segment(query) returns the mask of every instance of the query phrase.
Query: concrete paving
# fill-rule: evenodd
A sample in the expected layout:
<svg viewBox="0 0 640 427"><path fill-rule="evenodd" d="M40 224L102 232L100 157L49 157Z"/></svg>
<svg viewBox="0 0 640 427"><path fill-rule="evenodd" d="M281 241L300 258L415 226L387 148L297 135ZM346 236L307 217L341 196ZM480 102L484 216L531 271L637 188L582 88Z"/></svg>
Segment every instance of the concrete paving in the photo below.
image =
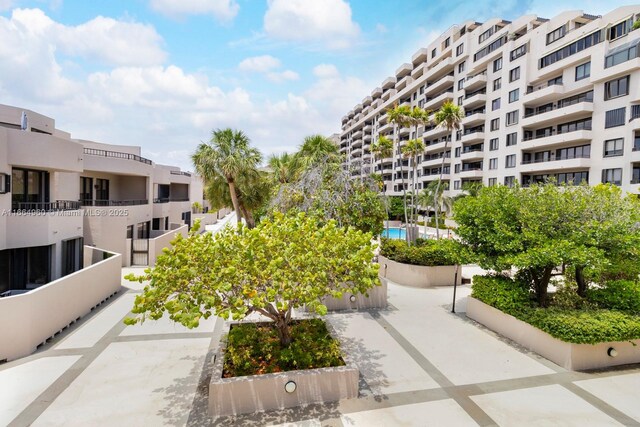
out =
<svg viewBox="0 0 640 427"><path fill-rule="evenodd" d="M389 283L389 309L360 312L339 312L327 317L361 372L360 397L339 402L211 420L207 413L207 388L212 362L212 355L223 320L211 318L192 330L171 323L167 318L134 326L125 326L122 321L129 314L134 298L145 285L124 280L122 291L116 297L87 316L32 355L0 366L0 425L19 426L198 426L213 425L314 427L319 426L443 426L489 425L584 426L619 425L640 426L640 365L587 373L569 372L489 331L464 317L465 299L471 289L467 286L460 286L456 303L457 313L451 313L452 288L414 289ZM123 276L130 272L142 272L141 268L123 269ZM462 275L473 275L477 270L470 267ZM230 214L216 229L235 218Z"/></svg>

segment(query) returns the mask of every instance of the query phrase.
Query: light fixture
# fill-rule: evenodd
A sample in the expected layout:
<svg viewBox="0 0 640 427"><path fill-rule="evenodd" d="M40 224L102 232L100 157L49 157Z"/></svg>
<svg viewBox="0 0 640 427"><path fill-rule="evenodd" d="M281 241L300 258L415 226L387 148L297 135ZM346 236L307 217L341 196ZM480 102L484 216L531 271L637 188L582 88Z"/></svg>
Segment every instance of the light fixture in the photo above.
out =
<svg viewBox="0 0 640 427"><path fill-rule="evenodd" d="M618 356L618 353L616 349L612 347L609 347L607 351L608 356L612 357L614 358Z"/></svg>
<svg viewBox="0 0 640 427"><path fill-rule="evenodd" d="M351 295L349 298L350 302L354 303L355 301L356 303L356 299L355 295Z"/></svg>
<svg viewBox="0 0 640 427"><path fill-rule="evenodd" d="M297 386L295 382L290 380L286 383L284 388L287 393L294 393L296 390Z"/></svg>

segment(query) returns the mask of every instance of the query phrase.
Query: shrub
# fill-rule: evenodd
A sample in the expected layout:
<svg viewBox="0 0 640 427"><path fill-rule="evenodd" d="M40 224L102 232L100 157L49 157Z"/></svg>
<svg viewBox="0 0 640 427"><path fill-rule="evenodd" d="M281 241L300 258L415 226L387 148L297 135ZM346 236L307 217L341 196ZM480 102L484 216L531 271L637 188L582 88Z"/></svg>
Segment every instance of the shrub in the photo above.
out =
<svg viewBox="0 0 640 427"><path fill-rule="evenodd" d="M591 301L595 302L599 307L604 308L626 311L640 315L640 283L627 280L618 280L606 283L605 286L598 288L592 288L587 291L587 298Z"/></svg>
<svg viewBox="0 0 640 427"><path fill-rule="evenodd" d="M504 312L513 315L530 307L530 295L525 284L514 280L509 277L498 275L492 276L474 276L471 296L487 304Z"/></svg>
<svg viewBox="0 0 640 427"><path fill-rule="evenodd" d="M556 291L553 295L551 305L559 309L563 309L567 310L578 309L595 308L591 302L577 294L577 287L567 283L564 284L557 285Z"/></svg>
<svg viewBox="0 0 640 427"><path fill-rule="evenodd" d="M425 239L417 239L414 245L410 246L403 240L382 238L381 255L397 262L414 265L425 266L435 266L456 265L459 261L460 248L458 242L446 239L435 240Z"/></svg>

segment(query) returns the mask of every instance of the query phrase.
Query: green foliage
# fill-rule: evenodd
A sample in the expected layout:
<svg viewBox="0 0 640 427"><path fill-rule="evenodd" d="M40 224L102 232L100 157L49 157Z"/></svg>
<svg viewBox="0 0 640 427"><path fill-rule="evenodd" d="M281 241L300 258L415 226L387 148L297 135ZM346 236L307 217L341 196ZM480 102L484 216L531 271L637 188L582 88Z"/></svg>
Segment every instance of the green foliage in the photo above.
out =
<svg viewBox="0 0 640 427"><path fill-rule="evenodd" d="M591 301L595 302L599 307L603 308L626 311L640 315L640 283L636 281L620 280L607 282L604 286L597 288L592 288L587 291L587 298Z"/></svg>
<svg viewBox="0 0 640 427"><path fill-rule="evenodd" d="M556 290L552 297L551 306L558 309L563 310L585 309L592 308L597 308L595 305L585 298L577 294L577 287L572 283L566 283L564 284L556 284Z"/></svg>
<svg viewBox="0 0 640 427"><path fill-rule="evenodd" d="M456 240L443 239L437 240L433 239L417 239L414 245L410 246L403 240L382 238L380 254L389 259L402 263L423 266L439 266L459 264L463 262L462 255L464 251L460 244Z"/></svg>
<svg viewBox="0 0 640 427"><path fill-rule="evenodd" d="M640 28L640 19L636 19L633 24L632 29L633 30L638 30L636 29Z"/></svg>
<svg viewBox="0 0 640 427"><path fill-rule="evenodd" d="M372 235L352 228L343 228L330 219L321 225L317 218L303 213L286 216L277 212L272 219L264 219L254 230L241 226L236 229L228 227L214 235L210 233L198 234L199 222L194 225L187 239L179 235L157 260L155 268L148 270L141 276L127 276L128 280L151 281L141 295L137 296L132 312L139 316L127 322L136 323L148 318L157 319L167 313L172 320L190 328L197 327L200 320L214 315L227 319L240 320L255 311L275 321L281 334L281 344L285 346L289 344L288 327L292 310L304 306L322 315L328 311L320 299L327 296L341 298L344 292L359 294L378 284L378 265L371 262L373 255Z"/></svg>
<svg viewBox="0 0 640 427"><path fill-rule="evenodd" d="M569 299L578 296L573 292L560 291L560 300L557 304L545 309L532 306L527 289L527 284L504 276L474 276L471 296L483 302L536 327L563 341L581 344L594 344L602 342L624 341L640 339L640 316L626 312L613 310L593 309L586 301L580 309L569 308L572 304ZM612 305L620 304L622 300L616 298ZM599 295L603 299L607 299L603 295Z"/></svg>
<svg viewBox="0 0 640 427"><path fill-rule="evenodd" d="M202 213L203 211L203 205L198 202L194 202L192 205L192 209L193 213Z"/></svg>
<svg viewBox="0 0 640 427"><path fill-rule="evenodd" d="M339 366L344 365L340 348L339 342L331 337L324 323L319 319L307 319L291 322L291 328L292 342L287 348L281 348L277 331L272 323L246 323L233 325L228 335L224 364L223 377L231 377L253 375L287 371Z"/></svg>
<svg viewBox="0 0 640 427"><path fill-rule="evenodd" d="M402 197L396 196L389 196L389 219L398 221L403 219L404 215L404 208L403 201Z"/></svg>
<svg viewBox="0 0 640 427"><path fill-rule="evenodd" d="M496 275L494 276L474 276L471 296L485 303L506 313L513 315L531 306L530 294L527 288L527 285L505 276Z"/></svg>

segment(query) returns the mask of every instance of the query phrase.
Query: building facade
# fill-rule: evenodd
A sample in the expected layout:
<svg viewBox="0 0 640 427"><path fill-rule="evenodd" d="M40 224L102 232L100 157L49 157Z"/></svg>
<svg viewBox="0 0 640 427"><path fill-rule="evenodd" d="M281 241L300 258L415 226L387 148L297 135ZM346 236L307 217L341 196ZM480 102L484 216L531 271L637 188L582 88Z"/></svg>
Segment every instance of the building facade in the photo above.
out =
<svg viewBox="0 0 640 427"><path fill-rule="evenodd" d="M122 254L122 266L134 264L146 265L144 254L149 240L175 229L178 224L191 224L191 207L194 202L203 203L203 184L199 177L176 167L155 164L142 156L140 147L103 144L91 141L72 139L69 133L56 129L54 120L32 111L0 104L0 295L28 291L80 270L83 266L83 247L87 245Z"/></svg>
<svg viewBox="0 0 640 427"><path fill-rule="evenodd" d="M411 161L400 157L400 149L409 139L422 138L427 149L417 158L416 190L420 191L431 181L439 179L444 156L443 180L447 182L451 196L460 193L467 182L481 182L485 185L511 185L517 181L524 186L551 178L560 183L612 183L629 192L640 194L640 30L634 31L633 26L640 16L640 5L621 7L603 16L588 15L580 11L568 11L548 20L529 14L511 22L495 18L484 23L468 22L453 26L428 46L417 51L409 63L402 64L395 72L343 117L339 146L354 177L375 173L382 174L386 194L399 195L404 188L412 189L414 179ZM448 100L461 106L465 116L460 130L451 133L434 125L432 113L428 125L401 129L394 136L394 125L388 121L386 111L396 105L419 106L432 112L436 111ZM382 135L396 140L393 158L377 159L370 153L371 144Z"/></svg>

